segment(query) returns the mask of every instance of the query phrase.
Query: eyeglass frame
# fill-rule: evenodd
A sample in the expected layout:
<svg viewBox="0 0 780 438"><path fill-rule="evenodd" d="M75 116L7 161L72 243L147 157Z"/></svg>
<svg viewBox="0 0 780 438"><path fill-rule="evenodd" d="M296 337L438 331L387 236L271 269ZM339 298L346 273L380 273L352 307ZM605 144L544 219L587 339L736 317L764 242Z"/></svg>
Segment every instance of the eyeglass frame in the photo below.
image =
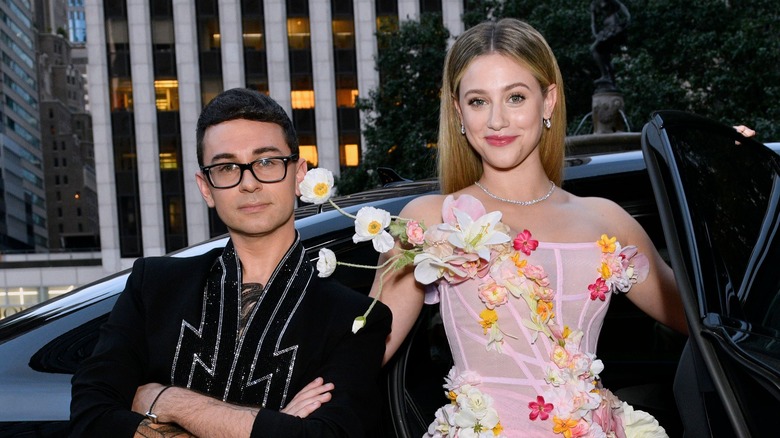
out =
<svg viewBox="0 0 780 438"><path fill-rule="evenodd" d="M269 184L282 181L286 178L288 171L288 164L299 160L300 156L298 153L294 153L287 156L275 156L259 158L248 163L244 163L228 162L218 163L206 166L200 166L201 172L205 175L206 179L213 188L218 189L229 189L240 185L243 180L243 176L246 170L249 170L251 175L260 183ZM284 175L279 179L268 181L262 180L256 176L252 168L256 162L271 159L281 159L284 163ZM221 187L217 187L212 180L210 173L211 168L226 165L235 165L239 167L240 173L238 181L233 185Z"/></svg>

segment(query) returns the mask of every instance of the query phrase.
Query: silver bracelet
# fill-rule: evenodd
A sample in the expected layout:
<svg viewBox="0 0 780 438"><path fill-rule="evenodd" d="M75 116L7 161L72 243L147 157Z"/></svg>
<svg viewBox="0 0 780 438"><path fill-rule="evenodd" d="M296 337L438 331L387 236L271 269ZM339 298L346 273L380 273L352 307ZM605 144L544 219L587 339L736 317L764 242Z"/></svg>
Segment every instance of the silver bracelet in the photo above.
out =
<svg viewBox="0 0 780 438"><path fill-rule="evenodd" d="M158 419L157 415L152 412L155 405L162 394L164 392L168 389L174 385L168 385L163 388L156 396L152 402L148 410L145 415L149 419L151 420L154 425L158 423L157 419Z"/></svg>

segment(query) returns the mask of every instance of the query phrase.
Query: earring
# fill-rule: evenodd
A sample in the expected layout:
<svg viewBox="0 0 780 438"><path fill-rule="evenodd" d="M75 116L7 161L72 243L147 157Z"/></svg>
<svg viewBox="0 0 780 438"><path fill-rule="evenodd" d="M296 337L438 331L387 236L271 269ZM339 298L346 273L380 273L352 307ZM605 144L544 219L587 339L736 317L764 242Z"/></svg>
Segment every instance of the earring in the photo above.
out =
<svg viewBox="0 0 780 438"><path fill-rule="evenodd" d="M544 118L543 121L543 125L548 129L552 128L551 127L551 120L548 118Z"/></svg>
<svg viewBox="0 0 780 438"><path fill-rule="evenodd" d="M465 135L466 132L465 127L461 122L461 127L460 131L462 135Z"/></svg>

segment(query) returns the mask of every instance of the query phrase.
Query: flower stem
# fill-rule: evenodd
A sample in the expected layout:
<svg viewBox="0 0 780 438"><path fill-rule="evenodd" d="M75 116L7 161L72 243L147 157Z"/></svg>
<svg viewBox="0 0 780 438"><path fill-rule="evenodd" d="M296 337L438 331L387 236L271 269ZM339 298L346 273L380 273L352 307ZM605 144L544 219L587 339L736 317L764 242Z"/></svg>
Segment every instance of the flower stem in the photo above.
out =
<svg viewBox="0 0 780 438"><path fill-rule="evenodd" d="M340 213L343 215L352 219L356 219L356 216L352 215L348 213L337 205L332 199L328 199L329 203Z"/></svg>

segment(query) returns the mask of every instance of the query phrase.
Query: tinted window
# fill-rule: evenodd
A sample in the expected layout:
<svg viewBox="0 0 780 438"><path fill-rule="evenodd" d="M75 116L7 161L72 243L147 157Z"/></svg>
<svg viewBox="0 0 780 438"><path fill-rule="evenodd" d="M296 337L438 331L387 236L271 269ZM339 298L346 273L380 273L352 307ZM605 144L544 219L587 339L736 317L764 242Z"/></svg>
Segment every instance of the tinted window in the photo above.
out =
<svg viewBox="0 0 780 438"><path fill-rule="evenodd" d="M779 159L777 154L757 143L735 144L734 137L707 130L669 128L670 142L674 150L693 225L702 266L711 268L718 284L706 288L706 310L741 320L752 325L780 329L780 305L777 301L780 284L780 231L778 221L778 205L780 201Z"/></svg>

